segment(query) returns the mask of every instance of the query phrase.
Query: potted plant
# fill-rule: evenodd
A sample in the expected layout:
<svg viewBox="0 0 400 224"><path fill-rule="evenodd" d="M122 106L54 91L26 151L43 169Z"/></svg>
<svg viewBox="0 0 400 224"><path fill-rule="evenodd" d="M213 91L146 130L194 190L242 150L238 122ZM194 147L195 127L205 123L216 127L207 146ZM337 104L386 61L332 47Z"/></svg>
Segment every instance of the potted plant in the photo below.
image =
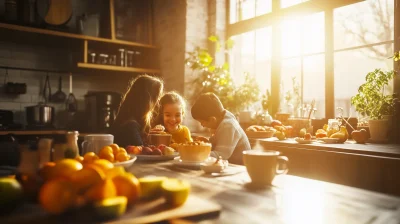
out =
<svg viewBox="0 0 400 224"><path fill-rule="evenodd" d="M367 74L365 83L360 86L356 95L351 98L351 103L360 114L369 118L368 123L370 132L371 140L376 141L382 142L387 141L388 128L389 124L388 120L386 116L390 116L393 114L394 104L394 95L386 92L390 81L391 81L396 74L396 72L392 70L390 71L383 71L380 69L375 69L374 71Z"/></svg>
<svg viewBox="0 0 400 224"><path fill-rule="evenodd" d="M259 87L254 77L246 73L245 74L245 82L241 85L238 86L234 84L229 72L229 64L225 63L221 65L217 65L209 53L207 49L196 47L194 51L188 52L188 56L185 60L186 65L190 67L196 77L189 83L193 88L193 98L196 98L199 94L207 92L212 92L218 96L225 108L233 113L239 113L244 110L248 109L250 105L258 101L260 93ZM220 42L218 37L214 36L210 36L208 40L216 44L216 51L220 51L223 45L226 53L233 47L233 41L229 39L223 44Z"/></svg>

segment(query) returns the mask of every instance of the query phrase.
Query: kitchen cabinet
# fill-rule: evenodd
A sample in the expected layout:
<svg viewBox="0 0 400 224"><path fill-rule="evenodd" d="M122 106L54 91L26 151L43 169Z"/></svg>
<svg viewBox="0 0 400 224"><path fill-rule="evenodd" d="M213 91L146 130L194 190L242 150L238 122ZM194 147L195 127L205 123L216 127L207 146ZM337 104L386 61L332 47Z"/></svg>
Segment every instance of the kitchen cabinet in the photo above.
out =
<svg viewBox="0 0 400 224"><path fill-rule="evenodd" d="M116 1L120 2L121 0L109 0L109 24L102 24L99 26L110 26L110 31L109 38L90 36L74 33L63 32L59 30L48 29L5 23L0 23L0 30L8 31L14 35L17 30L17 35L24 36L28 33L41 37L43 35L56 38L77 40L80 44L82 53L77 62L76 63L76 68L88 69L105 70L121 72L132 72L156 74L160 72L156 58L158 51L157 47L152 44L152 19L151 1L147 1L147 3L137 3L138 7L142 7L140 11L145 11L141 25L141 30L145 30L147 34L135 35L135 38L123 38L128 39L137 40L141 42L123 40L119 39L122 34L117 35L116 18L121 20L121 16L116 16L115 7ZM136 52L141 52L141 60L143 63L137 63L128 67L117 64L113 65L107 64L99 64L90 60L89 55L92 52L98 50L100 53L104 49L110 50L112 48L116 55L120 48L127 50L132 50ZM138 26L137 23L133 23L134 26ZM121 30L120 24L118 29ZM142 28L146 25L146 29ZM150 61L151 63L144 64ZM124 30L131 28L129 27ZM127 26L131 24L126 24Z"/></svg>

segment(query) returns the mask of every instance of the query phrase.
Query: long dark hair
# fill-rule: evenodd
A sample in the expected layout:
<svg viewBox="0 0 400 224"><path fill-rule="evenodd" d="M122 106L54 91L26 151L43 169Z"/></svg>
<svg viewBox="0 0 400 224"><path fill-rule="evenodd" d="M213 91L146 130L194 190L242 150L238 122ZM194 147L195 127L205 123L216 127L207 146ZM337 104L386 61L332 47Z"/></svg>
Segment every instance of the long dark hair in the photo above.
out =
<svg viewBox="0 0 400 224"><path fill-rule="evenodd" d="M127 122L132 121L136 121L141 127L143 131L147 131L150 127L150 123L152 116L152 112L158 101L162 93L163 89L163 82L159 78L146 75L140 75L129 83L128 87L126 92L122 98L118 111L114 125L121 125Z"/></svg>
<svg viewBox="0 0 400 224"><path fill-rule="evenodd" d="M161 98L158 105L157 112L158 110L156 121L157 124L161 124L164 125L164 118L163 114L165 105L168 104L173 104L178 103L181 105L183 112L182 110L182 115L185 115L186 107L186 103L183 97L178 93L174 91L170 91L170 92L165 93Z"/></svg>

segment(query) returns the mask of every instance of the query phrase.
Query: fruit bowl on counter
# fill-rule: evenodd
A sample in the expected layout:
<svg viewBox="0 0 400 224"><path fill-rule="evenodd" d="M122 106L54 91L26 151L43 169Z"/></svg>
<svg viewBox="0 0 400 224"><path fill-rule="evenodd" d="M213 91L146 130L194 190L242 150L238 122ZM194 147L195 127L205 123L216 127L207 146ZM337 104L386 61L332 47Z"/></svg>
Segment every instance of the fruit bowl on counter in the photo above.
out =
<svg viewBox="0 0 400 224"><path fill-rule="evenodd" d="M249 127L248 127L245 132L248 138L269 138L273 137L276 131L277 130L273 128L268 126L253 125Z"/></svg>
<svg viewBox="0 0 400 224"><path fill-rule="evenodd" d="M188 162L200 162L204 161L209 157L211 150L211 143L209 143L198 141L194 141L196 142L189 142L184 144L180 144L176 147L180 155L180 159L183 161Z"/></svg>
<svg viewBox="0 0 400 224"><path fill-rule="evenodd" d="M157 146L152 145L144 146L127 146L127 152L132 156L136 156L138 160L159 161L171 160L180 155L176 152L174 148L167 146L163 144L161 144Z"/></svg>

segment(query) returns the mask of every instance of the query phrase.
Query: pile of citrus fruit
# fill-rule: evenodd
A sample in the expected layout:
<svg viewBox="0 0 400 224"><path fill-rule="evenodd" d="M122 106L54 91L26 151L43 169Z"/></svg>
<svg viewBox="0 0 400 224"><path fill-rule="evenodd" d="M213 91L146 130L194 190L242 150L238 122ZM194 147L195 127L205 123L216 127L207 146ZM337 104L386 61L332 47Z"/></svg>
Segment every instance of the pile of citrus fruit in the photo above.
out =
<svg viewBox="0 0 400 224"><path fill-rule="evenodd" d="M124 213L127 205L133 203L139 198L140 190L140 185L138 179L133 175L125 171L123 167L114 167L113 163L104 159L98 159L88 160L84 157L83 162L77 161L81 159L64 159L55 163L49 162L38 171L45 182L41 187L38 194L39 202L46 211L52 214L60 214L70 209L91 204L100 217L109 218L116 217Z"/></svg>
<svg viewBox="0 0 400 224"><path fill-rule="evenodd" d="M99 152L97 156L94 152L87 152L83 157L79 155L76 159L81 162L85 163L88 162L92 162L95 160L100 159L104 159L108 161L113 163L118 162L122 162L127 161L131 158L130 156L124 148L120 147L116 144L112 144L108 146L104 146Z"/></svg>

